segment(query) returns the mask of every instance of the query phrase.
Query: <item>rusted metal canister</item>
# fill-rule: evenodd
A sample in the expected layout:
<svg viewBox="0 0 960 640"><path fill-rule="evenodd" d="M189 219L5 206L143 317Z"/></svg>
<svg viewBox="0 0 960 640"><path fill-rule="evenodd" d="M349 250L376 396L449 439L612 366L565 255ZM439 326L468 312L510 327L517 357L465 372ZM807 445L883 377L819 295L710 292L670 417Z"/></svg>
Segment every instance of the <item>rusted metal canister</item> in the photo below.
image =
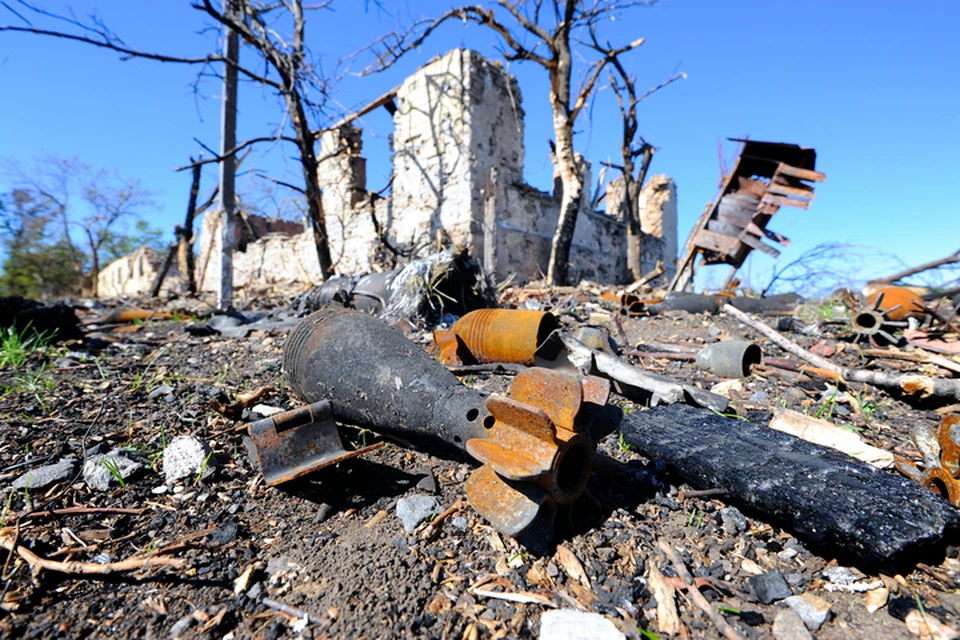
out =
<svg viewBox="0 0 960 640"><path fill-rule="evenodd" d="M909 289L901 287L885 287L874 292L867 297L867 306L882 313L887 320L900 321L912 317L920 319L925 315L925 302L921 297Z"/></svg>
<svg viewBox="0 0 960 640"><path fill-rule="evenodd" d="M739 340L729 340L710 345L702 349L696 356L696 362L697 366L723 378L741 378L750 375L750 368L754 365L761 364L763 359L761 347L751 342Z"/></svg>
<svg viewBox="0 0 960 640"><path fill-rule="evenodd" d="M494 309L481 309L469 313L460 318L451 329L434 331L434 338L440 350L442 360L446 364L469 364L499 362L534 365L534 354L539 346L559 325L557 318L548 312L528 310Z"/></svg>

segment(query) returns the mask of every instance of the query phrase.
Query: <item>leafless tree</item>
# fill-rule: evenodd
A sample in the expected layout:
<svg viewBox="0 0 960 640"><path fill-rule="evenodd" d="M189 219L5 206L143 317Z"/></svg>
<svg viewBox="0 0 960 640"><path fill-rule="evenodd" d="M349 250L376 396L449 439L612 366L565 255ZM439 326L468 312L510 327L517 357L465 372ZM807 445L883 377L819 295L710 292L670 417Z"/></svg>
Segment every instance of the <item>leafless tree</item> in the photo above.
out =
<svg viewBox="0 0 960 640"><path fill-rule="evenodd" d="M329 86L321 77L305 44L306 12L328 8L332 0L323 0L311 6L304 6L302 0L283 0L276 2L256 0L225 0L224 6L218 7L210 0L197 0L192 6L220 26L236 31L245 45L256 50L263 63L263 71L256 71L254 67L237 65L238 73L248 80L274 90L283 102L286 120L294 135L284 135L284 125L272 135L248 139L222 155L229 157L257 143L283 141L296 145L302 170L304 184L302 191L306 200L322 277L326 279L333 272L317 172L318 164L313 131L321 128L310 123L321 118ZM218 52L198 57L183 57L144 51L128 45L97 18L83 24L71 16L58 16L25 2L19 2L25 11L13 13L27 25L0 25L0 32L21 32L67 39L120 53L125 58L143 58L162 62L198 65L205 71L221 64L233 64ZM25 18L24 13L47 20L53 19L71 26L72 32L36 27ZM223 161L223 156L216 155L180 168L185 171L194 165Z"/></svg>
<svg viewBox="0 0 960 640"><path fill-rule="evenodd" d="M7 160L2 163L2 172L14 181L14 188L30 195L35 202L41 203L60 232L63 245L68 251L71 261L84 289L93 295L97 296L97 280L104 258L115 258L117 253L128 249L127 234L127 223L143 218L143 214L155 208L153 193L142 187L139 180L123 178L116 171L96 170L75 158L45 156L30 168L15 160ZM75 205L78 193L80 199L86 203L85 212Z"/></svg>
<svg viewBox="0 0 960 640"><path fill-rule="evenodd" d="M628 235L627 252L627 266L635 282L644 276L641 260L642 250L642 233L639 208L639 198L655 149L646 139L638 135L637 107L646 98L675 81L686 77L685 73L678 73L659 85L640 95L637 93L635 76L629 74L619 57L615 56L610 62L615 73L610 73L610 84L614 90L623 123L621 145L622 164L604 163L622 173L623 195L620 201L621 213L627 222ZM598 46L595 30L590 30L594 45ZM639 157L640 163L638 168L634 165Z"/></svg>
<svg viewBox="0 0 960 640"><path fill-rule="evenodd" d="M550 84L549 94L556 147L553 161L563 189L558 226L553 238L547 276L553 284L566 284L569 258L576 221L584 198L589 198L589 189L585 187L574 149L574 124L591 96L604 69L611 61L643 44L642 37L619 47L601 41L598 32L603 23L633 7L649 5L650 1L613 0L498 0L495 9L474 5L451 9L435 19L417 22L404 33L391 33L372 45L378 59L367 72L380 71L390 66L406 53L420 46L435 30L448 21L457 20L492 29L500 39L504 58L509 61L532 62L540 66L548 73ZM575 57L586 59L577 89L573 87ZM579 47L574 56L574 45L590 34L594 36L588 46ZM524 43L531 35L534 41L530 47Z"/></svg>

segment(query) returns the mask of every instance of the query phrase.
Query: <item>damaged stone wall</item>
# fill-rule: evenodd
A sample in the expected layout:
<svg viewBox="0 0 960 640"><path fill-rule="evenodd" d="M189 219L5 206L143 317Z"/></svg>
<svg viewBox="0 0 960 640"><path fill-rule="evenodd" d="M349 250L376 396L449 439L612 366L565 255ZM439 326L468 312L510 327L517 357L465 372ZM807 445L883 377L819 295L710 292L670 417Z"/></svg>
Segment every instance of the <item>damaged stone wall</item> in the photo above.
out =
<svg viewBox="0 0 960 640"><path fill-rule="evenodd" d="M649 178L641 190L637 204L640 215L641 235L641 272L646 274L654 270L658 261L662 261L665 269L665 279L670 280L676 272L677 261L678 221L676 183L666 175L657 175ZM613 212L621 220L623 215L621 206L624 192L624 183L622 178L617 178L609 182L606 192L605 202L606 212Z"/></svg>
<svg viewBox="0 0 960 640"><path fill-rule="evenodd" d="M393 171L388 195L368 192L361 129L348 122L320 135L319 174L331 253L337 273L352 274L393 267L436 250L438 242L464 245L501 279L515 273L520 281L540 278L547 268L552 238L559 218L560 195L540 191L523 182L523 108L517 80L500 66L467 49L457 49L428 63L397 88L392 138ZM322 282L311 232L303 226L272 228L270 222L250 215L262 228L248 238L239 237L234 258L234 288L299 284L305 288ZM627 278L625 224L615 216L590 210L585 202L575 229L570 261L570 278L622 283ZM651 222L650 235L662 240L663 250L651 242L651 267L659 258L672 270L676 253L675 186L648 194L654 217L674 216L658 227ZM197 282L201 291L216 291L219 263L218 211L205 214L200 233ZM582 162L586 183L590 184L590 163Z"/></svg>
<svg viewBox="0 0 960 640"><path fill-rule="evenodd" d="M394 165L391 197L371 205L366 189L359 128L347 126L323 135L321 175L332 252L341 272L359 272L372 268L370 257L378 247L377 227L391 245L422 255L435 247L434 239L465 245L501 278L515 272L520 279L537 279L546 270L552 238L559 216L559 198L523 183L523 111L520 91L515 79L500 66L469 50L459 49L434 60L416 72L398 89L393 139ZM607 215L583 208L577 224L571 256L571 277L620 282L625 274L624 224ZM589 163L582 164L589 184Z"/></svg>
<svg viewBox="0 0 960 640"><path fill-rule="evenodd" d="M234 273L233 282L235 290L260 286L308 284L317 284L322 282L311 232L306 231L303 223L246 215L240 218L235 225L236 235L233 258ZM220 268L219 254L220 248L220 211L210 211L203 216L199 238L199 257L196 263L198 291L217 291Z"/></svg>
<svg viewBox="0 0 960 640"><path fill-rule="evenodd" d="M110 263L101 270L98 276L98 296L105 297L139 296L149 292L165 257L149 247L141 246L132 252ZM183 286L175 261L170 267L161 290L162 293L179 292Z"/></svg>

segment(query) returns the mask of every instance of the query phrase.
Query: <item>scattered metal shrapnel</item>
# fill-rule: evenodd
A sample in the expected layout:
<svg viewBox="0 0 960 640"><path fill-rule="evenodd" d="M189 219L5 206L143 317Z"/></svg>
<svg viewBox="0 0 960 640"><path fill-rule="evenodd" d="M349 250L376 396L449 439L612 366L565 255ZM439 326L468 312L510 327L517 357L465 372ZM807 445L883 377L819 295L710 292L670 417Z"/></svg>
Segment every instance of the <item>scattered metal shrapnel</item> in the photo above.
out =
<svg viewBox="0 0 960 640"><path fill-rule="evenodd" d="M896 343L897 339L892 335L893 331L908 326L904 316L900 313L902 309L902 303L888 304L887 290L881 290L869 298L864 306L857 307L852 310L850 322L852 330L859 340L865 340L875 343L878 336L890 343Z"/></svg>
<svg viewBox="0 0 960 640"><path fill-rule="evenodd" d="M434 339L440 350L442 360L445 364L452 365L503 362L530 365L534 364L534 353L539 346L560 324L551 313L529 310L499 309L480 309L464 315L449 329L434 330Z"/></svg>
<svg viewBox="0 0 960 640"><path fill-rule="evenodd" d="M753 365L760 365L763 361L762 349L756 344L748 341L738 340L728 340L709 345L700 350L695 358L697 366L721 377L728 378L742 378L750 375L750 370Z"/></svg>
<svg viewBox="0 0 960 640"><path fill-rule="evenodd" d="M381 443L350 451L343 448L336 425L333 420L329 401L324 400L265 418L247 425L250 440L248 446L250 456L260 467L267 485L274 486L300 477L306 474L357 456L380 447Z"/></svg>
<svg viewBox="0 0 960 640"><path fill-rule="evenodd" d="M938 459L929 460L930 456L926 456L928 464L919 481L926 487L939 494L956 506L960 507L960 414L952 414L946 416L941 420L937 434L936 441L938 448Z"/></svg>
<svg viewBox="0 0 960 640"><path fill-rule="evenodd" d="M415 444L422 442L464 450L485 465L473 474L467 484L467 496L476 510L502 532L537 546L552 539L555 519L559 511L569 509L583 494L592 470L596 446L589 430L606 405L610 389L608 380L534 368L519 372L511 386L509 396L492 395L487 398L467 387L420 348L375 318L345 309L326 308L304 319L291 333L285 346L284 371L296 395L309 402L328 400L332 415L337 420L383 433L395 434Z"/></svg>

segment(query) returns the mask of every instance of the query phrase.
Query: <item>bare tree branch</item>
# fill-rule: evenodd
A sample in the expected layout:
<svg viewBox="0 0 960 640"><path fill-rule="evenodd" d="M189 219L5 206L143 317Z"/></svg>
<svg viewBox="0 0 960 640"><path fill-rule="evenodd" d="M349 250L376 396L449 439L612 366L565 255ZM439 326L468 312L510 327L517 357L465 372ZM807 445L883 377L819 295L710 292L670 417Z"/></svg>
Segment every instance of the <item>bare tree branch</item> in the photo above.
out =
<svg viewBox="0 0 960 640"><path fill-rule="evenodd" d="M229 150L224 157L214 152L200 141L195 139L204 149L213 154L212 158L202 158L185 165L175 168L174 171L178 172L191 169L194 167L212 163L218 163L224 160L225 157L233 156L256 143L284 141L296 144L298 143L297 139L292 137L280 135L276 136L262 137L249 139Z"/></svg>

